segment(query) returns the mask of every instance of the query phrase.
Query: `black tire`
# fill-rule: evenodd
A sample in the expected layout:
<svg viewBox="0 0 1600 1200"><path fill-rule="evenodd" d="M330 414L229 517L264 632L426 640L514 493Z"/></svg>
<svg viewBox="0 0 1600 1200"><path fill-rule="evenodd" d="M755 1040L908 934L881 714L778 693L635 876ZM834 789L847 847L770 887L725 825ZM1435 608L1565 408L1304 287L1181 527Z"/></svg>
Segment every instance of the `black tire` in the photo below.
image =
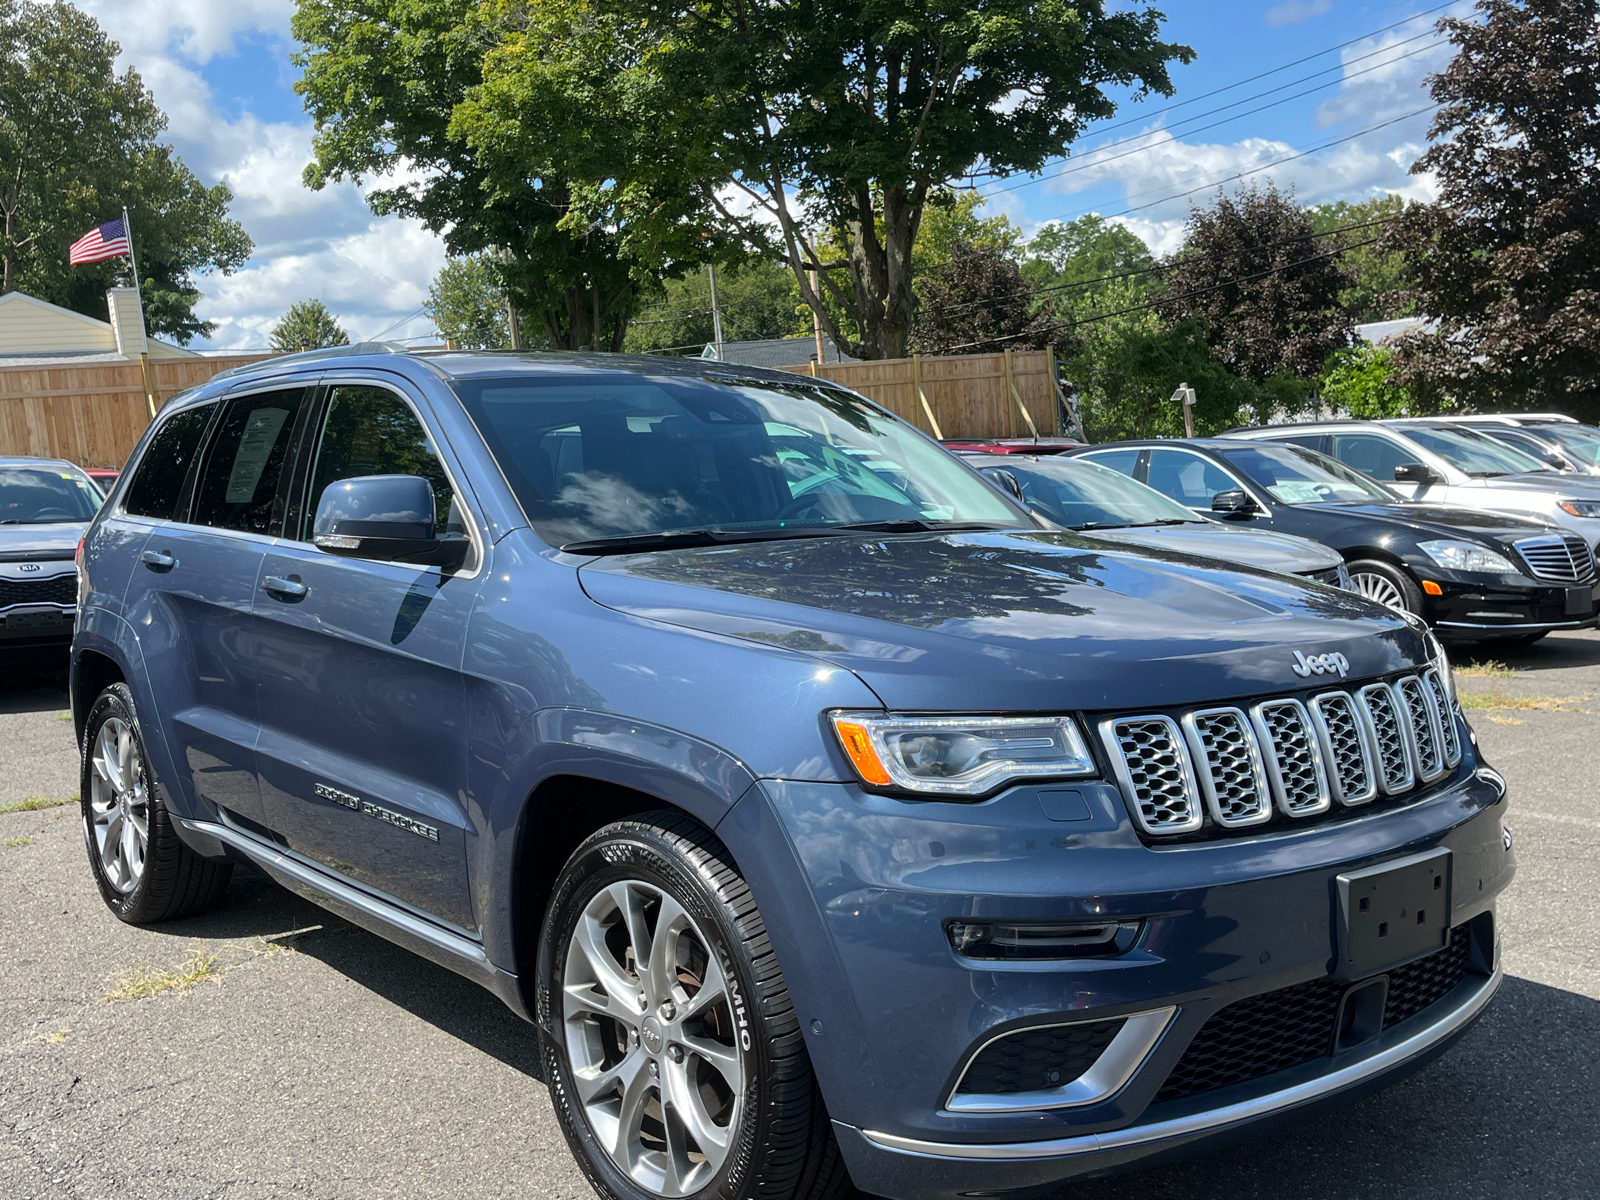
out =
<svg viewBox="0 0 1600 1200"><path fill-rule="evenodd" d="M711 1200L833 1200L851 1187L810 1063L802 1030L749 888L723 845L708 828L680 813L665 810L612 824L591 835L570 857L554 886L544 922L540 1006L543 1024L556 1034L541 1033L545 1072L554 1108L573 1153L597 1193L612 1200L657 1200L667 1192L644 1187L619 1165L601 1143L580 1100L566 1038L567 968L575 927L587 908L608 888L625 880L660 890L676 901L696 924L720 964L742 1032L732 1039L742 1045L743 1103L731 1120L730 1147L719 1171L684 1195ZM620 1054L633 1054L645 1041L619 1038ZM742 1029L748 1016L748 1045Z"/></svg>
<svg viewBox="0 0 1600 1200"><path fill-rule="evenodd" d="M232 876L232 862L204 860L180 840L150 767L131 692L121 682L104 688L89 710L81 753L80 800L88 858L102 897L116 917L133 925L190 917L213 907L222 897ZM112 720L122 722L138 758L130 774L142 793L146 836L142 867L131 887L121 886L108 871L97 836L95 753L103 728Z"/></svg>
<svg viewBox="0 0 1600 1200"><path fill-rule="evenodd" d="M1358 560L1349 563L1347 567L1354 588L1367 594L1360 586L1363 574L1377 581L1386 581L1395 594L1393 599L1372 598L1391 607L1403 607L1405 611L1421 616L1423 609L1423 595L1419 586L1406 571L1382 560Z"/></svg>

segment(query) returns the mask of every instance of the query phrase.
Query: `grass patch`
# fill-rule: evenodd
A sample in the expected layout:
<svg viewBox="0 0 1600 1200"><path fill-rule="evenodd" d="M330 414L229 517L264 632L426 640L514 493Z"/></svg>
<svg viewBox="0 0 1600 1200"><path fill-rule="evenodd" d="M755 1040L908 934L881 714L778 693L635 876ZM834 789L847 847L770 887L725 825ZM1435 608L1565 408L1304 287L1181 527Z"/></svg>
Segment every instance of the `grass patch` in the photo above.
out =
<svg viewBox="0 0 1600 1200"><path fill-rule="evenodd" d="M145 998L166 992L183 990L203 980L219 978L221 971L216 965L216 956L196 951L184 965L176 970L168 970L141 965L123 976L101 1000L102 1004Z"/></svg>
<svg viewBox="0 0 1600 1200"><path fill-rule="evenodd" d="M68 721L72 720L72 713L69 711L65 712L61 712L57 714L57 719L63 721Z"/></svg>
<svg viewBox="0 0 1600 1200"><path fill-rule="evenodd" d="M1514 709L1519 710L1573 712L1582 713L1587 711L1573 706L1587 699L1587 697L1513 696L1502 693L1464 693L1460 695L1460 703L1465 709L1488 710Z"/></svg>
<svg viewBox="0 0 1600 1200"><path fill-rule="evenodd" d="M63 798L51 798L43 796L33 796L17 801L0 804L0 815L28 811L36 811L78 803L79 799L77 794Z"/></svg>
<svg viewBox="0 0 1600 1200"><path fill-rule="evenodd" d="M49 1044L55 1045L64 1042L70 1036L71 1032L69 1027L63 1026L53 1033L43 1035L42 1040Z"/></svg>
<svg viewBox="0 0 1600 1200"><path fill-rule="evenodd" d="M1472 677L1503 678L1515 677L1517 672L1503 663L1495 660L1484 660L1484 661L1454 666L1454 673L1459 676Z"/></svg>
<svg viewBox="0 0 1600 1200"><path fill-rule="evenodd" d="M34 836L25 835L21 836L4 838L2 845L7 848L17 848L35 843L38 839Z"/></svg>

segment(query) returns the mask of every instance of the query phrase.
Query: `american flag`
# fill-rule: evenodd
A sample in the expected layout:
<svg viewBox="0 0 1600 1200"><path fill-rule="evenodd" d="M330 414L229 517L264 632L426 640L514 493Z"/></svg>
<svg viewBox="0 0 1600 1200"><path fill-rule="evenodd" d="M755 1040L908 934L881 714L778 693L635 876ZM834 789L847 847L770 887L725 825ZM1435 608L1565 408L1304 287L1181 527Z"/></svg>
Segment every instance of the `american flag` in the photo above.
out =
<svg viewBox="0 0 1600 1200"><path fill-rule="evenodd" d="M69 264L74 265L96 262L130 254L130 246L124 221L120 218L111 222L96 227L72 244L69 254Z"/></svg>

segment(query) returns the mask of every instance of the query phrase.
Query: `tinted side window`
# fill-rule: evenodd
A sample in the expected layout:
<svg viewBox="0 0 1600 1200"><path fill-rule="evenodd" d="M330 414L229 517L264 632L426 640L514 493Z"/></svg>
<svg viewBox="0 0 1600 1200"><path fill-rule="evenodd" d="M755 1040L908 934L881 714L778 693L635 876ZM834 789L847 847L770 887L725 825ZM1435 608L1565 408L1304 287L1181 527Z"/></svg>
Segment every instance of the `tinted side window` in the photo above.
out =
<svg viewBox="0 0 1600 1200"><path fill-rule="evenodd" d="M1394 482L1394 467L1418 461L1417 454L1385 438L1368 434L1335 435L1333 457L1369 477L1387 482Z"/></svg>
<svg viewBox="0 0 1600 1200"><path fill-rule="evenodd" d="M332 392L316 451L300 541L309 541L312 523L323 490L336 481L363 476L395 474L414 475L428 480L435 495L435 520L440 531L463 531L450 484L426 431L405 401L387 389L370 386L337 386Z"/></svg>
<svg viewBox="0 0 1600 1200"><path fill-rule="evenodd" d="M1115 470L1130 477L1134 477L1139 452L1137 448L1104 451L1080 456L1101 466Z"/></svg>
<svg viewBox="0 0 1600 1200"><path fill-rule="evenodd" d="M1239 489L1242 485L1218 466L1191 453L1160 449L1151 451L1148 476L1149 486L1192 509L1208 509L1214 495L1222 491Z"/></svg>
<svg viewBox="0 0 1600 1200"><path fill-rule="evenodd" d="M229 399L218 424L196 492L192 520L197 524L266 535L272 531L277 506L279 481L283 471L297 417L308 393L303 387L290 390L255 394Z"/></svg>
<svg viewBox="0 0 1600 1200"><path fill-rule="evenodd" d="M1326 452L1326 435L1295 435L1274 439L1320 452Z"/></svg>
<svg viewBox="0 0 1600 1200"><path fill-rule="evenodd" d="M188 471L200 447L200 443L215 406L210 404L171 416L158 430L139 462L127 490L124 510L127 514L168 519L172 518Z"/></svg>

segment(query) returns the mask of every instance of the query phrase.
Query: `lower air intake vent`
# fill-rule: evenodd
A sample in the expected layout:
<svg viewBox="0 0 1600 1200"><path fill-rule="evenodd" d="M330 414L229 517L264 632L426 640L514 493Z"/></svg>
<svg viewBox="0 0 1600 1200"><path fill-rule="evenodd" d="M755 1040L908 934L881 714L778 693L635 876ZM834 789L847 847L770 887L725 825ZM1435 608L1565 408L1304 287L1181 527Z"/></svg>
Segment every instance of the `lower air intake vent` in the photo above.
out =
<svg viewBox="0 0 1600 1200"><path fill-rule="evenodd" d="M990 1042L972 1060L957 1087L956 1094L1002 1095L1058 1089L1082 1076L1095 1063L1126 1022L1121 1018L1099 1022L1022 1030Z"/></svg>

